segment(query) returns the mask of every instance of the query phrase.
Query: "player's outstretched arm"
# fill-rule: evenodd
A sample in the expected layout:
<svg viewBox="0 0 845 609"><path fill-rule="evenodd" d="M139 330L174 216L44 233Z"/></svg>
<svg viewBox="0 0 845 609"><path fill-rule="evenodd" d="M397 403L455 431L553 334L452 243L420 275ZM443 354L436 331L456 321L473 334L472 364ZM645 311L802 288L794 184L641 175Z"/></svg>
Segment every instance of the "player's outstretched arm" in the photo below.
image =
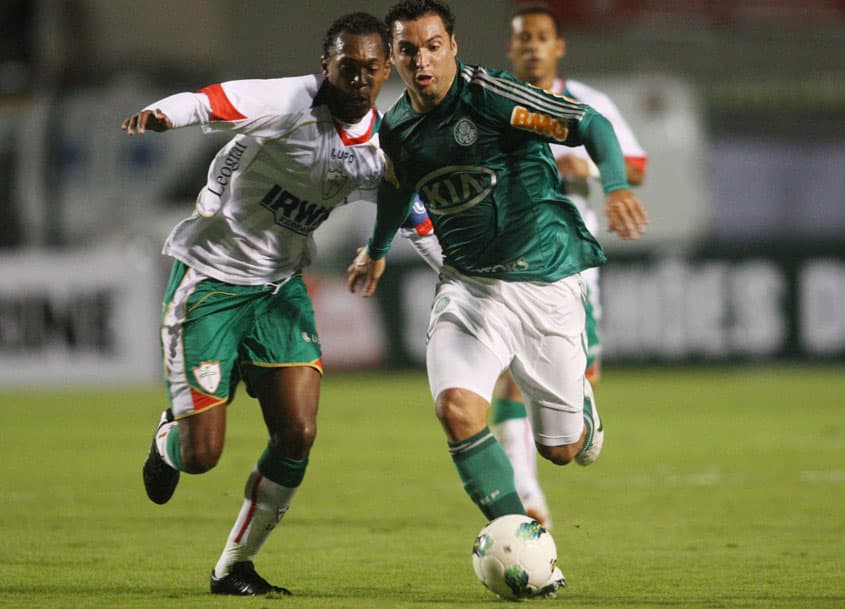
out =
<svg viewBox="0 0 845 609"><path fill-rule="evenodd" d="M611 192L606 196L605 211L608 221L608 228L611 232L615 232L623 239L636 239L645 232L648 221L648 216L645 208L633 192L628 189L620 189Z"/></svg>
<svg viewBox="0 0 845 609"><path fill-rule="evenodd" d="M363 284L363 288L361 293L363 297L370 297L375 291L380 278L383 274L386 266L386 262L384 258L374 260L370 257L366 247L358 248L356 257L347 269L347 284L351 292L355 293L359 285Z"/></svg>
<svg viewBox="0 0 845 609"><path fill-rule="evenodd" d="M163 132L173 127L171 120L164 113L157 109L153 110L148 109L133 114L122 122L121 129L126 131L128 135L143 134L147 129L158 132Z"/></svg>

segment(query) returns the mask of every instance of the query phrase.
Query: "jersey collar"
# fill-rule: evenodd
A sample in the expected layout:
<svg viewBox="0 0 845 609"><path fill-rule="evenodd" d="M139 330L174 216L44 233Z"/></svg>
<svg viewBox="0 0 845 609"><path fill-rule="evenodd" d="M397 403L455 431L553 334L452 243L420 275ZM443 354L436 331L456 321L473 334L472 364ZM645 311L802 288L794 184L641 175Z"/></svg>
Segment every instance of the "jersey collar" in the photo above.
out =
<svg viewBox="0 0 845 609"><path fill-rule="evenodd" d="M379 116L374 107L370 109L369 125L364 133L358 136L351 136L346 130L343 124L339 122L335 118L334 122L336 130L340 138L344 145L349 146L361 144L368 142L373 136L373 133L378 129ZM362 121L368 120L365 116Z"/></svg>

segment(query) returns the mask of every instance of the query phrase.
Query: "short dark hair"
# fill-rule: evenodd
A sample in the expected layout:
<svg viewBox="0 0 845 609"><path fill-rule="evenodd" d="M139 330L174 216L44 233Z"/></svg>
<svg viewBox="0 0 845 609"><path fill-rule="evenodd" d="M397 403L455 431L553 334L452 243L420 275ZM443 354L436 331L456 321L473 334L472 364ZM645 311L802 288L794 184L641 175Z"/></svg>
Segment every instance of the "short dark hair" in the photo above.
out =
<svg viewBox="0 0 845 609"><path fill-rule="evenodd" d="M328 57L331 50L334 46L337 37L344 33L356 35L378 34L382 40L385 57L389 57L390 51L389 47L390 35L384 23L371 14L363 12L354 12L337 18L331 25L327 31L323 41L322 57Z"/></svg>
<svg viewBox="0 0 845 609"><path fill-rule="evenodd" d="M451 8L444 2L440 0L402 0L391 7L385 17L384 21L392 37L392 26L395 21L410 21L418 19L426 14L433 13L437 14L441 19L449 36L454 34L455 18Z"/></svg>
<svg viewBox="0 0 845 609"><path fill-rule="evenodd" d="M548 16L552 21L554 25L556 34L559 38L562 35L560 19L554 11L547 6L543 5L530 5L526 6L522 6L514 11L511 16L511 21L516 18L522 16L539 14Z"/></svg>

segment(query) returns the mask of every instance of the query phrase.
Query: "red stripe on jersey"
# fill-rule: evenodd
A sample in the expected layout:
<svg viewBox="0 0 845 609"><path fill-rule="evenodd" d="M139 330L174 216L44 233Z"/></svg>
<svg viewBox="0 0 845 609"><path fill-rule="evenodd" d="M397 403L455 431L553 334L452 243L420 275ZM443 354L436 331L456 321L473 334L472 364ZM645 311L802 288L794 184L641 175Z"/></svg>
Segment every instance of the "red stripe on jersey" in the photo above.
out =
<svg viewBox="0 0 845 609"><path fill-rule="evenodd" d="M191 396L193 405L195 411L201 411L223 403L225 400L218 397L204 394L191 387Z"/></svg>
<svg viewBox="0 0 845 609"><path fill-rule="evenodd" d="M240 543L243 536L248 528L253 518L257 503L258 488L264 477L259 473L256 478L250 493L250 506L246 517L234 540L236 543Z"/></svg>
<svg viewBox="0 0 845 609"><path fill-rule="evenodd" d="M247 118L246 116L240 113L231 102L220 84L213 84L202 89L198 92L205 94L208 98L211 106L212 116L212 120L231 121Z"/></svg>
<svg viewBox="0 0 845 609"><path fill-rule="evenodd" d="M357 137L353 137L346 133L342 126L336 122L335 125L337 132L343 143L345 146L355 145L365 143L371 139L374 125L375 125L376 113L374 109L371 109L371 116L370 123L366 132L362 135Z"/></svg>
<svg viewBox="0 0 845 609"><path fill-rule="evenodd" d="M433 225L431 220L428 216L426 219L415 227L417 234L421 236L427 235L433 232Z"/></svg>
<svg viewBox="0 0 845 609"><path fill-rule="evenodd" d="M647 161L647 157L631 157L625 156L625 163L633 165L637 169L642 172L644 176L646 172Z"/></svg>

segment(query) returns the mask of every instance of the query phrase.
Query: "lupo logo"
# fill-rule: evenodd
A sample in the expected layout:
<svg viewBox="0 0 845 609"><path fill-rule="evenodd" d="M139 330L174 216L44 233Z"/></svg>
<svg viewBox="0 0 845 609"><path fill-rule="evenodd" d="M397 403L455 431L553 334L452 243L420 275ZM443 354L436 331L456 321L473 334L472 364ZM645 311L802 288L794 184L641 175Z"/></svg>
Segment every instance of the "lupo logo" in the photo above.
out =
<svg viewBox="0 0 845 609"><path fill-rule="evenodd" d="M436 215L449 215L459 213L476 205L486 198L492 191L496 183L496 175L494 171L488 168L479 166L447 166L430 173L419 180L416 186L416 190L428 208L429 213Z"/></svg>

